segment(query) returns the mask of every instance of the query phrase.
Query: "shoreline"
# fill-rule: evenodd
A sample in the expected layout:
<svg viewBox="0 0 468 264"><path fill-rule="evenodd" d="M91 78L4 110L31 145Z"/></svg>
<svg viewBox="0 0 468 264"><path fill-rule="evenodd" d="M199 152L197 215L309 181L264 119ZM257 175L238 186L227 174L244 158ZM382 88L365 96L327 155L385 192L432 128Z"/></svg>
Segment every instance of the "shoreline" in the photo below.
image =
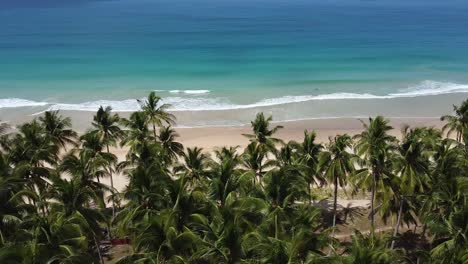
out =
<svg viewBox="0 0 468 264"><path fill-rule="evenodd" d="M323 100L285 104L247 109L214 110L192 111L169 111L177 117L177 128L235 127L249 125L257 113L262 112L273 117L274 123L310 122L317 120L333 120L365 118L380 115L393 119L435 119L452 112L452 105L457 105L468 96L466 93L454 93L443 95L433 95L403 98L383 99L359 99ZM20 124L31 120L38 116L48 108L43 106L29 107L0 108L0 120L15 125ZM61 115L71 117L73 128L79 132L85 132L90 125L95 111L67 110L60 110ZM123 117L127 117L133 112L119 111L115 108L114 111Z"/></svg>

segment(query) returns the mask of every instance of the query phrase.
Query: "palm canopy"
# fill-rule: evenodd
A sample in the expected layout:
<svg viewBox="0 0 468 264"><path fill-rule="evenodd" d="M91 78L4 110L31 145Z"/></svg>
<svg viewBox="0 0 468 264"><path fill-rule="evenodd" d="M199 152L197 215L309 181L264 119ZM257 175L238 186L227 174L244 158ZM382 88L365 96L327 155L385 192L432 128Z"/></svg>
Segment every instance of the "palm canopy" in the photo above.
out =
<svg viewBox="0 0 468 264"><path fill-rule="evenodd" d="M202 182L208 175L208 167L210 159L207 154L203 153L203 149L196 147L194 148L187 148L186 152L182 155L183 163L179 166L175 168L175 172L182 172L184 175L184 177L188 177L189 181L197 181Z"/></svg>
<svg viewBox="0 0 468 264"><path fill-rule="evenodd" d="M396 147L396 137L389 135L389 131L393 128L389 125L389 121L381 116L374 118L369 118L369 124L363 122L364 131L354 137L357 141L355 146L356 152L360 159L359 164L362 168L354 175L356 186L369 190L371 193L371 210L370 214L371 226L371 230L374 230L375 201L387 202L392 199L394 192L394 176L392 168L392 158L393 152ZM381 207L381 212L385 212L385 208Z"/></svg>
<svg viewBox="0 0 468 264"><path fill-rule="evenodd" d="M145 100L138 100L142 111L145 115L147 119L148 123L152 124L153 128L154 136L156 139L156 126L161 127L165 124L170 125L174 124L176 119L174 115L168 112L168 109L172 106L169 104L164 104L159 96L158 97L154 91L152 91Z"/></svg>
<svg viewBox="0 0 468 264"><path fill-rule="evenodd" d="M177 137L179 137L179 134L170 126L166 126L168 127L162 127L158 136L159 141L160 141L165 152L167 156L170 160L173 160L177 158L177 156L182 155L184 151L184 147L181 143L176 141Z"/></svg>
<svg viewBox="0 0 468 264"><path fill-rule="evenodd" d="M130 147L130 152L135 151L148 141L153 140L151 137L150 132L148 128L148 122L144 113L142 112L135 112L130 115L129 119L122 119L121 122L127 129L124 132L124 136L121 142L122 146L126 145Z"/></svg>
<svg viewBox="0 0 468 264"><path fill-rule="evenodd" d="M77 138L77 133L71 129L71 119L68 117L65 118L60 115L58 111L46 111L43 116L39 117L39 120L43 126L47 135L49 136L54 143L58 145L62 148L64 148L68 145L74 145Z"/></svg>
<svg viewBox="0 0 468 264"><path fill-rule="evenodd" d="M447 131L447 135L450 136L454 132L456 132L456 140L460 142L462 141L464 135L468 129L468 98L462 102L461 106L454 105L453 108L454 115L445 115L441 117L441 121L446 121L447 123L443 126L442 130Z"/></svg>
<svg viewBox="0 0 468 264"><path fill-rule="evenodd" d="M255 120L251 122L252 129L254 134L243 134L248 138L249 138L251 142L255 142L261 146L266 151L270 151L275 152L275 144L283 142L281 140L273 137L273 135L280 129L284 126L274 126L273 128L269 128L273 119L271 116L265 117L264 113L257 113Z"/></svg>
<svg viewBox="0 0 468 264"><path fill-rule="evenodd" d="M412 195L416 192L423 193L430 183L429 182L430 164L431 150L426 141L428 136L427 133L430 132L423 128L410 129L409 127L403 127L403 139L397 149L397 157L395 157L395 169L401 180L400 189L401 194L406 195Z"/></svg>
<svg viewBox="0 0 468 264"><path fill-rule="evenodd" d="M331 139L329 143L326 148L324 152L320 153L318 161L319 161L318 166L323 173L324 178L331 184L336 184L341 187L343 187L347 184L348 178L354 171L354 162L356 157L350 152L352 147L352 138L348 135L339 135Z"/></svg>
<svg viewBox="0 0 468 264"><path fill-rule="evenodd" d="M304 132L304 139L302 143L298 145L298 155L300 155L299 159L300 159L302 163L306 165L307 169L306 171L307 175L308 182L312 183L312 181L320 185L323 181L318 174L319 162L319 157L322 151L324 146L321 144L316 142L316 135L315 131L310 132L306 130Z"/></svg>
<svg viewBox="0 0 468 264"><path fill-rule="evenodd" d="M98 110L93 118L92 125L94 129L100 136L103 142L107 146L112 146L116 145L117 141L123 137L123 133L119 125L120 118L117 114L113 114L110 106L105 107L101 106Z"/></svg>
<svg viewBox="0 0 468 264"><path fill-rule="evenodd" d="M8 123L4 122L3 123L0 119L0 136L4 135L10 127L10 125Z"/></svg>

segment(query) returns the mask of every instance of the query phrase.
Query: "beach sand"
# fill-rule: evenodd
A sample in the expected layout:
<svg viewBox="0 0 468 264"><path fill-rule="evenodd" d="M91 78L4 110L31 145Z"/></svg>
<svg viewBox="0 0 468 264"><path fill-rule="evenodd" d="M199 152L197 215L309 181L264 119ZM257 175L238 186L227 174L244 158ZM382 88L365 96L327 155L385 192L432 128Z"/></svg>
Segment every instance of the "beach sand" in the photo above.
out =
<svg viewBox="0 0 468 264"><path fill-rule="evenodd" d="M239 146L240 151L246 147L249 142L247 138L241 134L251 134L251 128L248 124L243 126L208 127L190 128L176 128L177 133L181 136L177 139L186 147L199 147L203 148L205 152L209 153L218 148L225 146ZM279 130L276 136L286 142L291 140L302 141L304 134L304 130L315 131L317 134L317 142L328 143L328 138L340 134L346 134L354 135L360 133L363 127L360 119L350 118L337 118L335 119L323 119L283 122L273 123L273 125L281 125L285 127ZM392 118L391 123L394 129L390 133L397 137L401 137L401 129L405 124L415 127L423 126L441 128L443 124L438 118ZM129 180L123 175L114 175L114 182L115 186L119 191L124 189ZM127 152L126 148L115 148L111 151L116 154L120 160L124 160ZM104 183L110 184L109 180L105 178ZM367 122L367 119L362 120Z"/></svg>

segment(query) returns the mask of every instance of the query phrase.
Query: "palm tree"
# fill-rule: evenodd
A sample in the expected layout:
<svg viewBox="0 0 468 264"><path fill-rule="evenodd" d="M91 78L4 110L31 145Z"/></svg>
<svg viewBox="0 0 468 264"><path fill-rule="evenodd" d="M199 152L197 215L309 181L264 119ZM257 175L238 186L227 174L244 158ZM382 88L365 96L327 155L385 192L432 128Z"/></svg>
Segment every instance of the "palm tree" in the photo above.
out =
<svg viewBox="0 0 468 264"><path fill-rule="evenodd" d="M262 187L262 179L266 170L273 167L275 163L273 160L267 160L267 154L261 150L261 149L256 143L252 142L247 147L244 151L241 158L243 166L249 171L253 174L254 186L258 180L258 182Z"/></svg>
<svg viewBox="0 0 468 264"><path fill-rule="evenodd" d="M351 246L346 249L346 255L342 259L341 263L365 264L370 263L379 263L383 264L398 263L399 256L396 252L387 248L388 238L384 237L378 237L372 234L367 236L360 233L361 232L356 231L352 238L352 242Z"/></svg>
<svg viewBox="0 0 468 264"><path fill-rule="evenodd" d="M358 141L355 147L357 154L362 158L361 165L362 169L357 173L356 177L358 185L367 187L371 192L371 209L370 216L371 228L372 234L374 231L374 223L376 192L380 196L386 196L384 200L388 200L388 196L391 196L390 184L393 177L391 167L391 154L395 146L396 138L387 133L393 128L388 123L390 122L381 116L377 116L376 118L369 118L369 124L363 123L365 131L355 136Z"/></svg>
<svg viewBox="0 0 468 264"><path fill-rule="evenodd" d="M253 134L245 134L243 135L249 138L251 142L254 142L261 146L262 151L269 152L267 151L276 152L275 144L283 142L281 140L273 137L273 135L280 129L284 126L275 126L272 128L270 128L270 124L273 120L271 116L266 118L263 113L258 113L254 121L250 122L253 130Z"/></svg>
<svg viewBox="0 0 468 264"><path fill-rule="evenodd" d="M205 243L195 255L195 260L200 261L197 263L207 263L215 261L223 263L239 263L243 258L247 258L248 250L245 243L248 239L248 234L255 232L255 228L262 224L268 213L268 205L263 199L250 197L242 197L238 199L228 199L223 207L215 207L211 215L212 219L210 219L206 216L201 214L193 214L191 226L195 232L200 233L203 238Z"/></svg>
<svg viewBox="0 0 468 264"><path fill-rule="evenodd" d="M438 244L431 250L432 263L465 263L467 259L467 251L466 246L468 243L468 205L465 203L461 208L457 208L454 212L447 216L444 222L440 223L434 223L431 227L435 232L436 240Z"/></svg>
<svg viewBox="0 0 468 264"><path fill-rule="evenodd" d="M282 230L281 219L287 216L287 209L291 207L296 202L307 196L307 183L300 173L299 169L293 165L291 166L286 166L271 170L267 172L265 182L266 182L265 191L266 197L271 204L271 210L270 214L273 223L274 237L278 239Z"/></svg>
<svg viewBox="0 0 468 264"><path fill-rule="evenodd" d="M450 136L454 132L456 132L456 141L461 142L463 136L468 128L468 99L464 100L460 107L453 105L454 115L445 115L441 117L441 121L447 121L447 123L443 126L442 130L447 132L447 136Z"/></svg>
<svg viewBox="0 0 468 264"><path fill-rule="evenodd" d="M0 119L0 136L2 136L7 132L10 127L10 125L8 123L4 122L3 123Z"/></svg>
<svg viewBox="0 0 468 264"><path fill-rule="evenodd" d="M158 138L156 134L156 126L162 127L164 123L171 125L175 123L175 116L167 111L171 106L170 104L165 104L161 103L161 99L154 91L150 92L150 93L145 101L137 100L140 104L142 110L145 114L149 123L151 123L153 128L154 137L155 141Z"/></svg>
<svg viewBox="0 0 468 264"><path fill-rule="evenodd" d="M427 137L427 132L431 132L423 128L410 129L407 125L402 129L403 139L397 150L398 154L395 160L396 173L398 174L400 178L398 194L399 202L400 204L393 238L397 235L400 224L404 206L406 202L406 197L412 197L419 193L424 194L430 183L430 158L431 156L430 149L427 149L427 145L424 138ZM393 249L396 241L392 239L391 249Z"/></svg>
<svg viewBox="0 0 468 264"><path fill-rule="evenodd" d="M184 151L184 148L182 144L176 141L176 138L180 136L176 133L176 131L170 126L166 126L168 127L161 127L160 132L158 138L161 143L164 150L169 159L169 160L173 160L177 158L178 155L182 155Z"/></svg>
<svg viewBox="0 0 468 264"><path fill-rule="evenodd" d="M62 162L59 166L59 171L63 172L75 178L80 180L80 182L93 189L95 193L99 194L102 198L103 191L109 191L113 192L113 188L107 188L104 184L94 181L94 179L105 177L109 175L109 173L106 169L109 165L109 160L104 156L95 156L90 152L85 150L81 150L78 154L75 154L75 151L68 153L64 158Z"/></svg>
<svg viewBox="0 0 468 264"><path fill-rule="evenodd" d="M65 118L60 115L58 111L46 111L43 116L39 117L39 120L44 128L46 134L50 137L52 141L60 147L66 149L66 145L74 145L77 138L77 133L71 129L71 120L69 117Z"/></svg>
<svg viewBox="0 0 468 264"><path fill-rule="evenodd" d="M16 243L12 243L0 248L0 262L6 263L83 263L83 261L91 263L96 260L88 252L88 243L86 229L88 228L82 216L78 214L67 216L61 212L55 212L47 216L32 215L28 216L17 232L18 237Z"/></svg>
<svg viewBox="0 0 468 264"><path fill-rule="evenodd" d="M122 141L121 142L122 146L126 145L130 147L129 153L138 152L138 149L142 147L142 145L146 144L151 138L148 128L148 125L145 114L142 112L135 112L131 114L129 119L122 119L121 122L128 130L126 130Z"/></svg>
<svg viewBox="0 0 468 264"><path fill-rule="evenodd" d="M193 186L197 182L203 185L205 179L208 175L208 171L207 171L209 163L209 159L207 155L203 153L203 149L197 147L193 148L187 148L187 152L182 155L183 160L183 164L175 168L175 173L182 172L191 184L188 185Z"/></svg>
<svg viewBox="0 0 468 264"><path fill-rule="evenodd" d="M18 132L0 136L0 263L103 263L103 257L99 242L105 235L102 228L114 224L113 234L131 238L133 253L120 259L118 263L382 263L400 263L424 260L433 263L464 263L468 258L467 242L468 232L468 148L466 142L468 130L461 126L464 140L442 139L440 130L428 128L404 128L401 143L389 135L391 127L383 117L371 118L354 146L350 136L341 135L331 138L325 149L316 142L315 133L305 131L303 143L289 142L276 149L280 140L273 138L279 127L271 128L271 119L259 114L252 124L254 133L248 136L251 141L242 154L237 147L223 147L212 152L212 157L200 148L184 148L176 139L177 133L161 119L150 119L144 111L131 114L128 120L121 121L110 109L101 107L93 120L94 129L82 135L74 148L60 156L62 148L75 141L69 120L53 112L18 127ZM351 183L356 191L363 189L371 193L371 232L369 236L357 232L349 243L333 238L337 219L337 192ZM333 230L324 225L322 210L307 203L314 180L319 186L325 181L334 185ZM423 241L429 237L429 243L414 243L410 246L401 243L402 250L393 250L400 224L416 222L424 224L423 234L417 237ZM388 217L398 214L393 236L377 236L374 227L374 216L378 210L384 223ZM111 175L113 167L129 179L124 191L118 194L110 187L96 180ZM105 213L104 194L112 192L111 200L119 198L126 201L111 219ZM122 139L121 144L131 146L126 159L115 166L117 159L108 149ZM339 245L333 254L324 254L323 249L333 243ZM157 108L161 102L153 95L150 104ZM463 116L463 106L458 108L457 117ZM119 122L128 127L124 133L119 127Z"/></svg>
<svg viewBox="0 0 468 264"><path fill-rule="evenodd" d="M8 154L8 160L15 169L15 173L27 181L28 187L38 192L42 192L48 185L47 179L53 170L51 168L56 165L59 159L59 147L51 141L49 136L45 132L43 127L35 120L31 122L20 126L18 133L12 135L8 135L4 142L6 144L3 147Z"/></svg>
<svg viewBox="0 0 468 264"><path fill-rule="evenodd" d="M234 199L235 195L234 193L239 189L241 171L237 169L239 164L239 160L233 157L223 159L218 163L213 163L212 167L210 171L210 194L213 200L219 202L221 207L226 204L226 200L230 198Z"/></svg>
<svg viewBox="0 0 468 264"><path fill-rule="evenodd" d="M101 236L101 229L100 224L106 221L105 217L100 211L92 208L99 205L99 208L104 208L104 202L100 193L86 183L82 181L82 178L73 178L70 180L62 179L57 177L52 179L54 188L51 190L50 197L55 201L52 205L53 211L64 212L64 216L68 216L79 215L86 223L87 231L91 234L96 245L96 249L102 263L102 258L99 245L96 241L99 241Z"/></svg>
<svg viewBox="0 0 468 264"><path fill-rule="evenodd" d="M101 137L106 148L109 148L109 146L115 146L118 140L122 139L123 133L119 126L120 118L117 114L112 114L112 108L108 106L108 107L104 108L101 106L98 110L96 114L93 118L92 125L94 129Z"/></svg>
<svg viewBox="0 0 468 264"><path fill-rule="evenodd" d="M304 132L304 138L302 143L298 147L298 153L300 161L305 165L305 171L306 177L309 187L308 186L309 196L309 203L313 202L312 201L312 196L311 191L312 187L311 185L315 182L316 184L320 184L324 181L317 172L318 168L320 154L323 148L322 144L316 144L316 133L313 131L309 133L306 129Z"/></svg>
<svg viewBox="0 0 468 264"><path fill-rule="evenodd" d="M348 135L339 135L333 138L330 138L330 142L327 147L327 150L321 153L319 157L319 166L318 166L323 173L324 178L331 184L333 184L334 188L333 217L333 234L334 234L336 223L337 197L338 193L338 187L344 188L347 184L348 178L354 171L353 156L349 151L352 146L352 138Z"/></svg>
<svg viewBox="0 0 468 264"><path fill-rule="evenodd" d="M121 140L123 136L123 132L119 126L120 117L116 114L112 114L112 108L108 106L109 107L104 108L101 106L98 110L96 114L93 118L92 126L94 127L94 131L99 134L103 142L106 147L107 153L110 153L109 146L116 146L118 140ZM113 180L111 164L108 164L110 180L112 190L114 190L114 184ZM113 198L112 201L113 216L115 216L115 202Z"/></svg>
<svg viewBox="0 0 468 264"><path fill-rule="evenodd" d="M11 167L6 156L2 153L0 153L0 247L4 245L14 234L14 231L22 221L21 216L21 209L19 205L13 197L24 188L25 181L19 177L14 172L14 168Z"/></svg>

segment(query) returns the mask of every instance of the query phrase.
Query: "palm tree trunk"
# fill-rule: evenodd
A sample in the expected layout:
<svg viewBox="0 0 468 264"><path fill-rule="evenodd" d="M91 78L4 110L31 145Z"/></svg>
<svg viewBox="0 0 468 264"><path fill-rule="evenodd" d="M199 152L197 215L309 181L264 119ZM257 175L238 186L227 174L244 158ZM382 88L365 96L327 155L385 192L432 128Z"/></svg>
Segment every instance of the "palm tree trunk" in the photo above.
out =
<svg viewBox="0 0 468 264"><path fill-rule="evenodd" d="M333 212L333 222L332 237L334 237L336 224L337 206L337 201L338 183L338 179L339 178L335 177L334 182L334 195Z"/></svg>
<svg viewBox="0 0 468 264"><path fill-rule="evenodd" d="M376 173L373 173L373 178L371 190L371 207L370 214L371 230L371 234L374 235L375 226L374 223L374 206L376 183Z"/></svg>
<svg viewBox="0 0 468 264"><path fill-rule="evenodd" d="M422 234L421 232L421 237L424 238L426 233L427 228L427 224L424 224L423 227Z"/></svg>
<svg viewBox="0 0 468 264"><path fill-rule="evenodd" d="M155 140L156 144L157 143L157 139L156 128L154 121L152 124L153 128L153 133Z"/></svg>
<svg viewBox="0 0 468 264"><path fill-rule="evenodd" d="M112 216L114 219L115 215L115 202L113 194L112 196ZM114 185L113 180L112 171L109 167L110 177L110 181L112 190L114 190ZM107 153L110 153L109 149L109 145L107 143L106 147L107 149Z"/></svg>
<svg viewBox="0 0 468 264"><path fill-rule="evenodd" d="M275 239L278 239L278 230L279 232L278 227L279 229L278 224L278 217L277 213L279 212L276 212L275 217Z"/></svg>
<svg viewBox="0 0 468 264"><path fill-rule="evenodd" d="M403 197L400 203L400 206L398 214L397 221L394 231L393 235L390 249L392 249L393 251L395 244L395 239L398 233L400 224L401 222L402 211L403 211L404 198Z"/></svg>
<svg viewBox="0 0 468 264"><path fill-rule="evenodd" d="M101 252L100 246L95 236L94 235L94 239L98 254L100 261L101 264L105 264L104 263Z"/></svg>

